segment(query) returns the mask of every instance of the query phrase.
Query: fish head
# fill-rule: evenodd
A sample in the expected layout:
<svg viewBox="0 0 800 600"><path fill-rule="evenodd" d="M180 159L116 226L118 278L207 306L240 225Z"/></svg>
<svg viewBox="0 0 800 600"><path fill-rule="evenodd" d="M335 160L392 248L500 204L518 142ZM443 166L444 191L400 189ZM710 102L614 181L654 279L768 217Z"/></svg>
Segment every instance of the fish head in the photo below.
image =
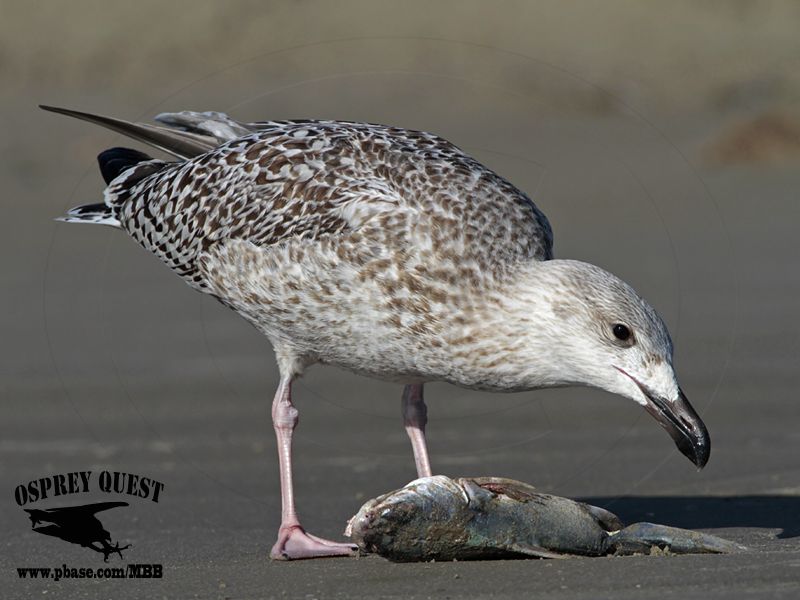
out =
<svg viewBox="0 0 800 600"><path fill-rule="evenodd" d="M553 378L556 383L588 385L630 398L645 408L671 436L679 450L699 468L704 467L710 455L710 439L707 429L679 386L673 363L673 344L666 325L656 311L624 281L596 266L580 261L551 261L559 264L547 268L555 273L555 281L548 286L560 292L551 296L552 319L547 332L553 339L552 349L557 358Z"/></svg>
<svg viewBox="0 0 800 600"><path fill-rule="evenodd" d="M367 552L376 552L391 557L392 548L403 548L403 559L407 560L413 557L413 548L419 548L421 553L425 545L435 537L438 544L456 546L459 539L449 539L449 536L463 536L464 527L471 517L476 499L472 499L473 505L470 509L471 496L480 495L480 488L468 493L460 482L444 476L432 476L414 480L401 489L383 495L368 501L348 523L345 534Z"/></svg>

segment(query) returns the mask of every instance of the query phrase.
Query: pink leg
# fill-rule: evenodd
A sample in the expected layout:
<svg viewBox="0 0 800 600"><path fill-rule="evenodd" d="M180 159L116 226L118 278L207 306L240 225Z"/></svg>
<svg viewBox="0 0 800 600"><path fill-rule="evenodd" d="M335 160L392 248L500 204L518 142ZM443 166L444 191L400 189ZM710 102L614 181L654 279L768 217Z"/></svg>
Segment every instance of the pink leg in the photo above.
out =
<svg viewBox="0 0 800 600"><path fill-rule="evenodd" d="M271 559L284 560L333 556L354 555L358 548L353 544L333 542L308 534L301 525L295 507L293 491L291 457L291 447L292 433L298 422L298 411L291 403L291 378L285 376L281 381L273 402L272 413L273 424L276 433L279 457L282 507L281 524L277 540L270 553Z"/></svg>
<svg viewBox="0 0 800 600"><path fill-rule="evenodd" d="M426 444L425 429L427 421L427 408L424 402L423 393L423 384L405 385L402 398L402 410L405 428L411 441L418 477L427 477L432 475Z"/></svg>

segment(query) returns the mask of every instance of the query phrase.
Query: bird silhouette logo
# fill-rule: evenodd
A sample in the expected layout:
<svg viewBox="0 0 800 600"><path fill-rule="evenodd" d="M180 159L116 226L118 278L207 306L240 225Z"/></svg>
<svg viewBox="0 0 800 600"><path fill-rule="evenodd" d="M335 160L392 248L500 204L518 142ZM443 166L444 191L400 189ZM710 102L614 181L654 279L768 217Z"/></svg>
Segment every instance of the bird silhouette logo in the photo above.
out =
<svg viewBox="0 0 800 600"><path fill-rule="evenodd" d="M108 562L109 555L116 553L122 560L122 551L130 548L130 544L121 547L118 541L112 545L111 534L104 527L96 515L100 512L116 507L129 506L128 502L101 502L87 505L46 509L22 509L27 512L32 524L33 531L46 535L57 537L68 542L82 546L103 554L104 562Z"/></svg>

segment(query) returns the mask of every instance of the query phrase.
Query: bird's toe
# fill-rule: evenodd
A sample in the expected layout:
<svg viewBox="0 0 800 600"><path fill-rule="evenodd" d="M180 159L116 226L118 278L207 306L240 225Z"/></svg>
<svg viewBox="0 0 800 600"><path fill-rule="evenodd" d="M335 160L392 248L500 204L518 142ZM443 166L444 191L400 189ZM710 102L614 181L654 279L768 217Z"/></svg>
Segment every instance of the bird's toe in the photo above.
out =
<svg viewBox="0 0 800 600"><path fill-rule="evenodd" d="M342 556L355 556L358 552L357 546L351 543L345 543L328 540L309 534L299 525L283 527L279 532L278 539L272 549L270 555L271 560L290 560Z"/></svg>

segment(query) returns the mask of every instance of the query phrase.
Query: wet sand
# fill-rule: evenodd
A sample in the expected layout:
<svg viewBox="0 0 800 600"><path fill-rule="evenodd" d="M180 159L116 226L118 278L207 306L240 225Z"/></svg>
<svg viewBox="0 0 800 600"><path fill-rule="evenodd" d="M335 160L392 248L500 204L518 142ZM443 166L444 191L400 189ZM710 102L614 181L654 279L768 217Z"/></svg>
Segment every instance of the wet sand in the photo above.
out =
<svg viewBox="0 0 800 600"><path fill-rule="evenodd" d="M0 424L4 597L174 597L423 598L434 597L663 598L796 597L800 590L800 465L797 392L800 331L796 314L800 285L797 194L800 176L796 161L767 165L705 165L702 150L732 117L712 109L643 117L621 105L609 114L558 114L507 93L464 88L459 80L438 80L431 93L423 84L408 90L406 75L366 75L332 83L308 83L278 95L258 98L265 85L238 75L237 86L220 89L218 78L177 93L171 87L94 89L91 95L40 88L2 99L7 131L0 174L6 211L0 253L5 292L1 298L3 417ZM106 228L57 224L51 220L70 206L98 199L103 186L93 163L96 152L121 142L114 134L35 110L38 101L129 117L183 108L228 110L245 118L340 116L432 129L467 149L530 193L553 222L557 255L593 261L627 279L661 311L673 333L680 383L710 429L713 451L707 469L698 473L655 422L633 403L589 389L550 390L512 395L481 394L434 383L426 392L433 470L450 475L496 475L527 481L547 492L581 498L616 512L625 521L645 520L706 531L743 543L751 550L736 556L645 557L398 565L373 557L272 564L266 559L279 523L278 473L268 407L278 378L268 342L227 309L193 292L124 235ZM400 387L317 367L295 389L302 420L296 434L297 498L304 523L315 534L339 538L347 520L367 498L401 486L414 477L412 454L400 420ZM141 474L166 484L159 503L130 498L131 506L103 513L102 524L130 550L108 564L163 563L163 580L20 581L17 566L103 566L99 554L35 532L13 497L14 486L48 474L105 469ZM376 83L409 93L390 104L385 89L369 100ZM41 507L106 500L96 492ZM447 99L468 96L455 110Z"/></svg>

